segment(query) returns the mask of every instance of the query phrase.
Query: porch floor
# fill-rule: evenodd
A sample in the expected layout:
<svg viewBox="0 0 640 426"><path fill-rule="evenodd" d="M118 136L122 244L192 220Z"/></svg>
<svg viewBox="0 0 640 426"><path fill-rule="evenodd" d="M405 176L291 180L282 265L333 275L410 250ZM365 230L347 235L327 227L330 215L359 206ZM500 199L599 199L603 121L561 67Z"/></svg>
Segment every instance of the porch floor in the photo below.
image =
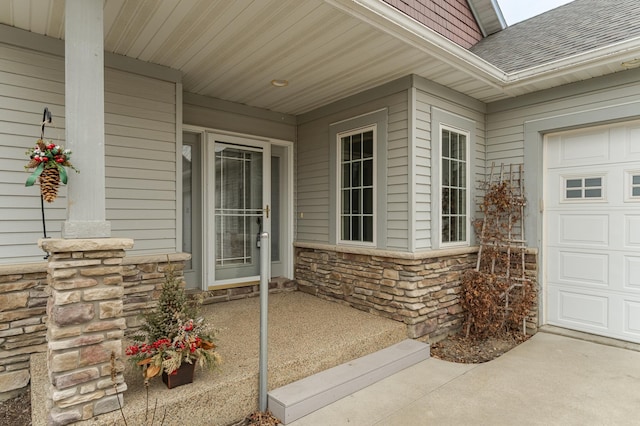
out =
<svg viewBox="0 0 640 426"><path fill-rule="evenodd" d="M402 341L406 338L406 326L402 323L383 318L300 292L296 291L269 295L269 351L268 388L271 390ZM152 380L149 390L149 409L157 403L156 423L160 423L158 417L166 409L165 425L227 425L258 409L259 325L259 297L204 306L202 313L219 330L217 341L219 351L225 362L215 371L197 370L192 384L168 390L159 378ZM140 372L127 363L125 378L128 388L124 395L124 412L129 424L145 424L146 394ZM47 421L45 412L46 366L46 353L31 357L33 426L45 425ZM95 425L120 425L124 423L118 410L78 424Z"/></svg>

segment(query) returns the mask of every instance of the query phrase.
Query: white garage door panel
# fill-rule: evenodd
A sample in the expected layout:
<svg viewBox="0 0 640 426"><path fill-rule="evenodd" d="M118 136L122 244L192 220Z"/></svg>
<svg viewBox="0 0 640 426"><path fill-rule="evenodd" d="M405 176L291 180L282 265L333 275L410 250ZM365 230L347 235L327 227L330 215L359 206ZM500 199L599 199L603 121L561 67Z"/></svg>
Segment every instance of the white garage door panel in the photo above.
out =
<svg viewBox="0 0 640 426"><path fill-rule="evenodd" d="M609 215L588 215L566 214L558 214L558 220L556 223L558 239L558 244L563 245L582 244L598 246L609 246L609 240L608 229L609 231Z"/></svg>
<svg viewBox="0 0 640 426"><path fill-rule="evenodd" d="M640 175L640 121L554 134L546 137L544 236L545 279L546 323L640 343L640 199L631 197L632 175ZM595 185L587 179L602 177L601 197L585 190ZM572 185L569 192L572 198L567 199L566 181ZM576 182L583 192L575 192Z"/></svg>
<svg viewBox="0 0 640 426"><path fill-rule="evenodd" d="M607 297L591 295L582 293L576 293L560 290L558 290L558 298L559 302L558 309L558 319L562 322L571 322L592 327L598 327L605 331L608 327L608 313L609 301Z"/></svg>
<svg viewBox="0 0 640 426"><path fill-rule="evenodd" d="M640 256L632 256L628 255L624 257L624 289L631 291L640 291Z"/></svg>
<svg viewBox="0 0 640 426"><path fill-rule="evenodd" d="M624 332L627 333L633 334L640 337L640 302L636 301L626 300L624 302Z"/></svg>
<svg viewBox="0 0 640 426"><path fill-rule="evenodd" d="M631 126L627 128L626 127L627 133L624 138L625 142L625 148L623 151L625 158L630 159L640 160L640 126Z"/></svg>
<svg viewBox="0 0 640 426"><path fill-rule="evenodd" d="M558 271L557 278L559 282L580 284L606 286L608 285L609 257L605 254L599 254L580 252L562 251L558 251L557 262L559 266Z"/></svg>
<svg viewBox="0 0 640 426"><path fill-rule="evenodd" d="M608 160L609 156L609 131L605 129L577 134L567 134L551 141L552 145L549 147L548 166L553 167L559 165L567 166L567 165L590 164L603 162Z"/></svg>
<svg viewBox="0 0 640 426"><path fill-rule="evenodd" d="M598 291L586 290L575 291L566 287L550 286L547 290L548 303L547 308L549 324L572 329L630 341L640 342L640 297L634 298L615 293L604 295Z"/></svg>
<svg viewBox="0 0 640 426"><path fill-rule="evenodd" d="M640 249L640 216L634 215L624 215L624 221L625 247L631 248ZM636 204L633 208L640 209L640 205Z"/></svg>

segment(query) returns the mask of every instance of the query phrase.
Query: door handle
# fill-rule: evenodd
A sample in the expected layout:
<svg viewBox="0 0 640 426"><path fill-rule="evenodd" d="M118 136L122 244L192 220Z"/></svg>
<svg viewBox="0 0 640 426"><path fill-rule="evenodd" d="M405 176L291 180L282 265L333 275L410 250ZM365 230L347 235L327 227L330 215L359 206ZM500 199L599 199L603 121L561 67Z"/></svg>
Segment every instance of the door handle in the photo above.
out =
<svg viewBox="0 0 640 426"><path fill-rule="evenodd" d="M270 210L269 205L266 205L265 209L264 209L266 216L267 220L269 218L269 214Z"/></svg>

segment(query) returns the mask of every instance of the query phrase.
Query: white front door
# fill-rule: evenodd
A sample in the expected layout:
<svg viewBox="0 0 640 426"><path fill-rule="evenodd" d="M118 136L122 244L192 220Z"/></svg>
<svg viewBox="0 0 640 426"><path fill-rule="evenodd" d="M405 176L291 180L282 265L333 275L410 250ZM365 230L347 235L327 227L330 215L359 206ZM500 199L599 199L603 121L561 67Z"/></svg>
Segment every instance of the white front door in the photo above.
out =
<svg viewBox="0 0 640 426"><path fill-rule="evenodd" d="M544 251L545 267L546 322L554 325L640 343L640 122L622 124L603 126L548 135L545 144L546 153L545 194L544 212L545 218Z"/></svg>
<svg viewBox="0 0 640 426"><path fill-rule="evenodd" d="M270 145L266 142L233 136L209 134L208 139L210 178L213 182L213 193L209 195L209 215L208 222L212 244L209 251L209 288L225 285L243 285L258 282L260 274L260 234L271 230L271 198L270 194L271 180L271 160Z"/></svg>

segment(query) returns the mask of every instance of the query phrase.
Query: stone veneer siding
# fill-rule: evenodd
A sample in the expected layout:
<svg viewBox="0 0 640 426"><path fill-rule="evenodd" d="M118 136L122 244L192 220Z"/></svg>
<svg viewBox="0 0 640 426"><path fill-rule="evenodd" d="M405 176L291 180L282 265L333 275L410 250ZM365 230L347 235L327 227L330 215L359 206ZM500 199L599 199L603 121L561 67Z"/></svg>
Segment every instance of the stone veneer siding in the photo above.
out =
<svg viewBox="0 0 640 426"><path fill-rule="evenodd" d="M47 346L47 361L49 384L47 399L48 424L61 426L82 420L87 420L97 415L116 410L123 404L122 394L127 388L123 375L122 344L126 322L122 316L124 291L123 287L122 264L126 249L133 247L133 240L122 238L98 238L94 239L42 239L38 244L51 255L48 261Z"/></svg>
<svg viewBox="0 0 640 426"><path fill-rule="evenodd" d="M465 314L460 304L461 283L460 279L465 270L476 268L477 248L458 249L437 251L421 254L397 253L298 243L296 250L296 260L295 275L299 289L322 298L336 300L358 309L403 322L407 325L407 333L410 338L427 337L432 343L460 330ZM529 332L537 331L537 306L532 306L532 315L528 322ZM535 278L536 268L535 255L528 254L528 274Z"/></svg>
<svg viewBox="0 0 640 426"><path fill-rule="evenodd" d="M20 392L29 384L30 376L29 367L31 353L46 352L46 328L47 280L46 263L0 266L0 401L14 396Z"/></svg>
<svg viewBox="0 0 640 426"><path fill-rule="evenodd" d="M260 287L258 283L254 285L246 286L231 286L227 288L213 289L202 292L195 292L202 295L203 299L203 304L217 303L254 297L258 297L260 293L259 291ZM269 284L269 293L277 293L290 291L294 291L298 289L296 281L283 278L273 278Z"/></svg>
<svg viewBox="0 0 640 426"><path fill-rule="evenodd" d="M26 264L6 265L0 266L0 401L10 398L24 391L30 382L30 355L34 353L42 353L47 351L46 336L47 332L46 319L46 308L48 295L47 272L47 262ZM164 272L169 262L173 265L177 279L182 279L184 266L190 255L183 253L174 253L125 257L121 262L124 288L122 317L126 320L127 335L140 326L139 313L156 306L164 278ZM259 285L204 291L188 291L193 294L202 295L204 304L214 303L259 296ZM290 280L276 279L270 283L270 292L293 291L297 289L295 281Z"/></svg>

